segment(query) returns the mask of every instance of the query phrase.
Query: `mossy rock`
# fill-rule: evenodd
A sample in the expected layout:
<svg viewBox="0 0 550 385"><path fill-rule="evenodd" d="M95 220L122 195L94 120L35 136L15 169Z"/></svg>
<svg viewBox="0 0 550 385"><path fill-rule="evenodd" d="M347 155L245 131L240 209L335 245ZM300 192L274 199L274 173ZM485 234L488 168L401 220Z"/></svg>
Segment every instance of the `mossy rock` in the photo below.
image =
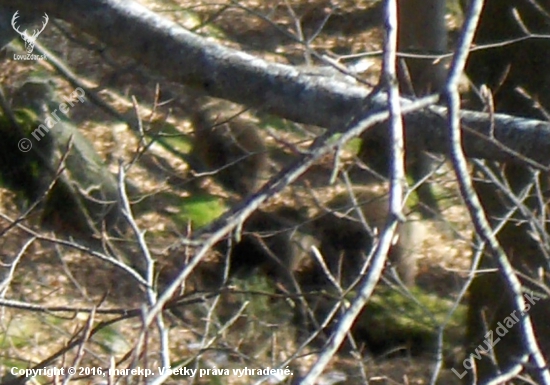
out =
<svg viewBox="0 0 550 385"><path fill-rule="evenodd" d="M26 108L12 111L18 127L4 115L0 116L0 133L3 139L0 143L0 185L8 188L20 195L24 200L32 201L39 197L47 186L48 172L46 162L51 155L52 149L51 137L47 137L37 143L28 139L39 123L36 114Z"/></svg>
<svg viewBox="0 0 550 385"><path fill-rule="evenodd" d="M364 343L369 351L376 355L387 354L394 351L408 354L417 355L427 352L435 352L438 333L453 305L451 301L425 292L419 288L410 289L411 297L391 287L380 285L375 291L367 304L355 322L352 329L353 336L359 344ZM465 306L459 305L453 314L445 329L444 351L450 351L461 343L466 310ZM334 299L322 305L322 309L330 309L335 303ZM350 293L345 299L351 302L355 293Z"/></svg>

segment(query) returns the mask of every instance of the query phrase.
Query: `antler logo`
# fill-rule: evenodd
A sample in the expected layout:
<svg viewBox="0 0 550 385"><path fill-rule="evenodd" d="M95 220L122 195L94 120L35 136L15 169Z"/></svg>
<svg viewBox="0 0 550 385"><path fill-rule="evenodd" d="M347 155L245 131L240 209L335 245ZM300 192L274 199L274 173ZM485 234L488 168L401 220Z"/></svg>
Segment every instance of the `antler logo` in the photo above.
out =
<svg viewBox="0 0 550 385"><path fill-rule="evenodd" d="M49 20L49 16L45 13L43 17L44 19L42 28L39 30L34 28L32 35L28 34L26 28L22 33L16 25L16 21L19 17L18 12L20 11L16 11L11 20L11 24L14 30L20 34L25 43L25 47L28 54L32 53L37 39L40 34L45 28Z"/></svg>

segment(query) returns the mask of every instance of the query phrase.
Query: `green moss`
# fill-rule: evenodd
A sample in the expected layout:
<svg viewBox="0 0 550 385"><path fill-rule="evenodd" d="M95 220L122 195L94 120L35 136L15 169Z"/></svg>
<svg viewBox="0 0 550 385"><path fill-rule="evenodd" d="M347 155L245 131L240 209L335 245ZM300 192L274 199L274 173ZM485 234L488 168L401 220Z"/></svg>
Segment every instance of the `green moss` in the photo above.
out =
<svg viewBox="0 0 550 385"><path fill-rule="evenodd" d="M0 134L3 138L0 142L0 184L12 190L26 200L32 201L39 196L45 185L45 180L49 174L45 165L51 152L51 137L46 137L39 141L33 140L32 133L39 124L36 114L28 109L20 109L12 111L17 124L16 128L11 121L6 115L0 116ZM28 144L33 148L28 151L20 150L20 143L26 139Z"/></svg>
<svg viewBox="0 0 550 385"><path fill-rule="evenodd" d="M124 352L131 347L130 345L122 333L114 326L108 326L103 328L94 335L93 339L96 344L101 347L103 351L109 354L119 354Z"/></svg>
<svg viewBox="0 0 550 385"><path fill-rule="evenodd" d="M354 326L355 333L359 335L368 342L369 347L374 351L382 351L392 347L407 345L414 354L433 348L440 326L444 323L453 304L450 300L440 298L432 294L427 293L419 288L412 288L410 292L415 299L387 286L380 286L375 292ZM460 305L452 315L446 329L446 343L445 348L450 350L454 346L460 345L462 327L466 313L465 307Z"/></svg>
<svg viewBox="0 0 550 385"><path fill-rule="evenodd" d="M208 224L215 220L225 212L227 208L223 199L212 195L202 194L196 194L187 198L182 198L179 206L180 212L172 218L177 225L185 226L191 221L195 227L199 228Z"/></svg>

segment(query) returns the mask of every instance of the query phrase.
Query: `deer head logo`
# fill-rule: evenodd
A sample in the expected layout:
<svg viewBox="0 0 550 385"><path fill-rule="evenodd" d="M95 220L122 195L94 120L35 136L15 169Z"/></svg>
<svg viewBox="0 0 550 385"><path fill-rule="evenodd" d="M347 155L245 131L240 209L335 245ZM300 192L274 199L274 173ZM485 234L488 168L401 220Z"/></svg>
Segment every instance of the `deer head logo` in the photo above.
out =
<svg viewBox="0 0 550 385"><path fill-rule="evenodd" d="M16 25L16 21L19 17L18 12L20 11L16 11L11 20L11 24L14 30L20 34L25 43L25 46L27 53L32 53L35 45L36 40L40 34L45 28L49 20L49 16L45 13L43 17L44 19L42 27L40 30L34 28L32 35L28 34L26 28L22 33Z"/></svg>

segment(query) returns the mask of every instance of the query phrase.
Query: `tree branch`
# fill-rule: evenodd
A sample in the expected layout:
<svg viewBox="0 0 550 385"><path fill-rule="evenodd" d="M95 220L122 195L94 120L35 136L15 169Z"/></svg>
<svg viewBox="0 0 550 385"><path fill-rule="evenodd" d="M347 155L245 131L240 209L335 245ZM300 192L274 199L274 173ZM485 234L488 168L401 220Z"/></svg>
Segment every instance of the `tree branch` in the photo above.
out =
<svg viewBox="0 0 550 385"><path fill-rule="evenodd" d="M385 95L375 95L369 99L370 89L344 80L302 73L293 66L272 63L243 52L227 48L196 35L140 5L131 1L109 0L50 0L22 3L16 0L0 0L0 6L17 6L21 13L47 13L65 20L92 35L120 53L131 57L142 65L172 81L203 89L210 95L261 109L267 112L298 122L326 127L335 132L344 131L348 124L367 110L378 111L388 107ZM550 125L546 122L522 119L496 113L493 123L489 114L465 111L461 115L461 126L464 132L464 149L467 156L504 161L514 160L518 154L546 166L550 155ZM415 142L432 152L448 153L448 141L446 108L434 106L424 110L409 113L405 117L407 140ZM9 21L0 19L0 28ZM380 129L380 135L387 135L387 130ZM403 106L410 102L402 99ZM11 16L7 11L0 14Z"/></svg>

